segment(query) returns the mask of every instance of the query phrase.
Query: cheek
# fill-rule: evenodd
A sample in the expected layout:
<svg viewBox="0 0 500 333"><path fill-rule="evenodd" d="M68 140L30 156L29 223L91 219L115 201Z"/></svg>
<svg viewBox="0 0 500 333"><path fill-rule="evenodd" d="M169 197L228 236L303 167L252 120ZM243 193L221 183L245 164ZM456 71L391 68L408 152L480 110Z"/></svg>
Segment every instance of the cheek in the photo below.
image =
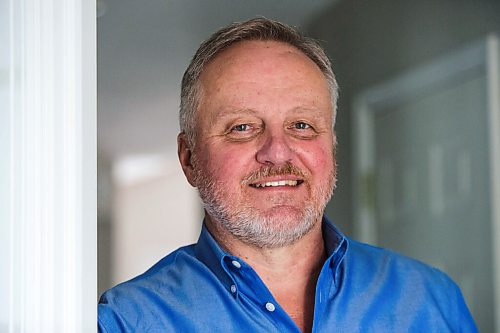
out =
<svg viewBox="0 0 500 333"><path fill-rule="evenodd" d="M306 165L312 174L324 173L328 173L332 171L334 167L334 158L333 149L330 144L316 144L310 144L303 146L301 150L302 160Z"/></svg>
<svg viewBox="0 0 500 333"><path fill-rule="evenodd" d="M202 167L206 167L211 174L213 178L220 182L228 183L233 182L240 182L243 177L250 171L247 166L251 159L247 149L222 147L218 147L211 150L208 156L212 157L204 163L207 163Z"/></svg>

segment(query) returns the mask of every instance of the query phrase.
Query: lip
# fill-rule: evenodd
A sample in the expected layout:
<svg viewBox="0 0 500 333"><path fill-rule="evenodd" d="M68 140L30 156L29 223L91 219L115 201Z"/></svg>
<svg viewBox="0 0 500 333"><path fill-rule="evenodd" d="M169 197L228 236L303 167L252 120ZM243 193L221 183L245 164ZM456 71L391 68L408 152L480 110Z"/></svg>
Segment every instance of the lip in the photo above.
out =
<svg viewBox="0 0 500 333"><path fill-rule="evenodd" d="M304 181L303 179L296 176L291 176L287 176L271 177L259 180L248 184L250 187L258 189L278 189L291 188L291 189L299 187Z"/></svg>

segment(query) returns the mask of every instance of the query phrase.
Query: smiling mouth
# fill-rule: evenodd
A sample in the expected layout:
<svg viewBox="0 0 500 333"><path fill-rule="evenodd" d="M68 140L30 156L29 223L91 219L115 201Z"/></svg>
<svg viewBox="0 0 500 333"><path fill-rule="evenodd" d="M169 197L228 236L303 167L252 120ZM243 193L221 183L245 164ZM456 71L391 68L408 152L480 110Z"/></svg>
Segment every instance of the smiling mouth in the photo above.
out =
<svg viewBox="0 0 500 333"><path fill-rule="evenodd" d="M249 185L252 187L257 188L274 187L285 186L294 187L299 185L303 183L305 181L301 180L282 180L278 181L272 181L260 183L254 183Z"/></svg>

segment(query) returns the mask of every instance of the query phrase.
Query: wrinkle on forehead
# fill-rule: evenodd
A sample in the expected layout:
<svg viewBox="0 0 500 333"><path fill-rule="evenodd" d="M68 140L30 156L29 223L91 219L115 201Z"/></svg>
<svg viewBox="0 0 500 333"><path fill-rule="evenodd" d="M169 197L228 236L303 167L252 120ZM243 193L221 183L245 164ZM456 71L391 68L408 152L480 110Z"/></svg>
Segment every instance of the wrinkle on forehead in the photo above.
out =
<svg viewBox="0 0 500 333"><path fill-rule="evenodd" d="M259 111L251 108L237 108L227 107L219 110L215 113L213 118L219 119L230 118L236 116L255 116L259 114ZM289 114L298 115L296 116L305 115L316 117L320 117L323 111L318 108L312 107L296 107L288 111L291 113Z"/></svg>
<svg viewBox="0 0 500 333"><path fill-rule="evenodd" d="M293 46L282 42L272 41L245 41L237 43L217 55L207 64L205 69L200 76L200 80L205 89L210 89L216 81L241 74L239 67L241 65L258 66L262 69L266 70L270 73L277 70L276 64L273 58L282 58L281 67L285 67L285 63L295 59L294 70L295 73L305 73L313 71L320 75L325 81L325 85L327 85L326 79L317 65L308 57L304 53ZM221 90L218 87L217 91Z"/></svg>

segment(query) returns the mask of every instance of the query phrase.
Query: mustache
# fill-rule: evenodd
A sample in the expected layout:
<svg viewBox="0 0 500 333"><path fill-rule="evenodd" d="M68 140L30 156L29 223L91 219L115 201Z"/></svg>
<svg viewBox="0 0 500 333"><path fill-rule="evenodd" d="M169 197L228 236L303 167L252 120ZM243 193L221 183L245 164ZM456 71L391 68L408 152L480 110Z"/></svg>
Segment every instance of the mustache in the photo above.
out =
<svg viewBox="0 0 500 333"><path fill-rule="evenodd" d="M242 183L244 185L252 184L261 179L266 177L277 176L291 175L299 177L303 179L306 179L306 174L298 167L287 161L285 165L279 166L275 166L271 165L265 166L253 171L247 175L243 178Z"/></svg>

